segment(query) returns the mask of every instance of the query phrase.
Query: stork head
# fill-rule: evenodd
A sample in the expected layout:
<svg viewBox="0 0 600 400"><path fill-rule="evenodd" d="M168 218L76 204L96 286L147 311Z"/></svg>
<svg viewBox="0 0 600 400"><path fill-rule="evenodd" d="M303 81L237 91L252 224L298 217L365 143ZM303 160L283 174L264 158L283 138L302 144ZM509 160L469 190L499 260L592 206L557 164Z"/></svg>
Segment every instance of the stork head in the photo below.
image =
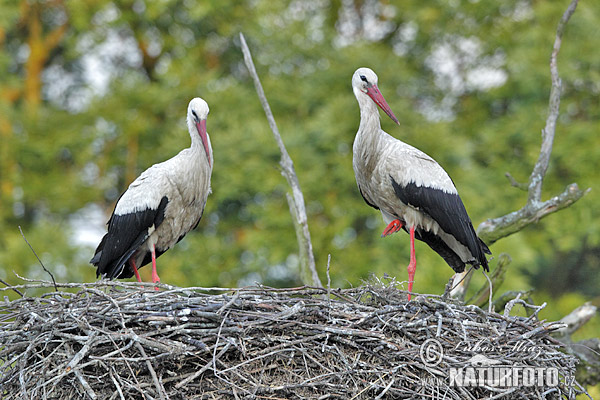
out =
<svg viewBox="0 0 600 400"><path fill-rule="evenodd" d="M202 145L205 151L209 165L212 165L211 154L211 147L206 128L206 120L209 113L209 108L207 102L198 97L191 100L188 106L187 121L189 131L193 139L196 134L200 137Z"/></svg>
<svg viewBox="0 0 600 400"><path fill-rule="evenodd" d="M399 124L398 118L397 119L383 96L377 86L378 78L376 74L371 69L363 67L356 70L352 79L352 87L360 106L363 101L368 100L363 94L365 94L371 98L373 102L383 110L395 123Z"/></svg>

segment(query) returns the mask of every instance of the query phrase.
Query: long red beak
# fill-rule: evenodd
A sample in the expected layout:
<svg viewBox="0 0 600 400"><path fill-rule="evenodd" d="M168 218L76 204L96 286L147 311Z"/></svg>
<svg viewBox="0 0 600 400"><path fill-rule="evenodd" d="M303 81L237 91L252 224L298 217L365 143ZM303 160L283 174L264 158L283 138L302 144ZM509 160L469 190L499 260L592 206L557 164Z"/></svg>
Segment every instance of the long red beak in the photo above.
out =
<svg viewBox="0 0 600 400"><path fill-rule="evenodd" d="M196 123L197 130L200 136L205 152L206 153L209 165L211 165L211 161L208 142L206 126L206 120L204 119Z"/></svg>
<svg viewBox="0 0 600 400"><path fill-rule="evenodd" d="M394 114L383 96L377 86L377 85L373 84L367 88L367 93L378 106L397 124L399 124L398 120Z"/></svg>

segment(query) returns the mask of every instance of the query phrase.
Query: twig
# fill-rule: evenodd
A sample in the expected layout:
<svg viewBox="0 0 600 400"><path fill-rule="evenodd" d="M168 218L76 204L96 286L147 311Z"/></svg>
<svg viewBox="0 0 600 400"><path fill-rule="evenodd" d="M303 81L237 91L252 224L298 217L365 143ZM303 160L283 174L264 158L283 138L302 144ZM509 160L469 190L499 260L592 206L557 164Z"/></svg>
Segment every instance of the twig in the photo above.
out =
<svg viewBox="0 0 600 400"><path fill-rule="evenodd" d="M561 45L563 32L578 3L578 0L572 0L562 17L558 25L553 49L550 60L550 70L552 83L549 101L548 115L545 126L542 132L542 141L539 156L530 176L528 184L528 196L527 203L519 210L497 218L487 220L481 223L477 230L478 235L489 245L502 238L510 235L521 230L526 226L537 221L546 216L571 205L589 192L589 188L583 191L574 183L570 185L560 194L545 202L541 202L543 180L547 171L552 150L559 112L561 89L562 84L558 73L557 58ZM522 189L522 185L515 181L510 174L506 174L512 185Z"/></svg>
<svg viewBox="0 0 600 400"><path fill-rule="evenodd" d="M278 146L281 154L280 165L282 169L282 173L286 179L292 190L292 196L287 196L294 223L297 227L296 232L299 245L300 258L302 269L302 279L304 283L322 287L316 268L306 212L304 198L294 167L293 162L286 149L278 129L254 65L250 51L247 45L243 34L240 32L240 41L245 63L254 82L257 93Z"/></svg>
<svg viewBox="0 0 600 400"><path fill-rule="evenodd" d="M158 394L162 400L166 400L167 399L166 395L164 391L164 387L160 384L159 380L150 360L147 359L147 355L142 345L136 341L135 346L144 358L146 358L146 365L150 373Z"/></svg>
<svg viewBox="0 0 600 400"><path fill-rule="evenodd" d="M114 384L121 399L121 400L125 400L121 387L119 383L115 378L114 373L113 375L113 370L111 367L109 370L109 375Z"/></svg>
<svg viewBox="0 0 600 400"><path fill-rule="evenodd" d="M201 368L175 385L174 387L178 389L186 385L201 375L213 365L213 358ZM229 342L223 348L216 356L217 360L218 359L227 352L231 345Z"/></svg>
<svg viewBox="0 0 600 400"><path fill-rule="evenodd" d="M505 308L508 303L513 299L523 296L527 300L531 301L531 290L526 291L509 291L505 292L497 298L494 302L494 308L500 312L500 310Z"/></svg>
<svg viewBox="0 0 600 400"><path fill-rule="evenodd" d="M55 291L59 292L58 291L58 288L57 288L55 279L53 275L44 265L31 245L26 238L22 231L21 226L17 226L23 238L35 256L42 267L50 276L54 285Z"/></svg>
<svg viewBox="0 0 600 400"><path fill-rule="evenodd" d="M384 389L374 400L378 400L382 399L384 395L385 395L394 383L395 382L395 378L394 377Z"/></svg>
<svg viewBox="0 0 600 400"><path fill-rule="evenodd" d="M442 296L443 299L448 299L450 295L453 288L453 284L455 277L456 276L451 276L445 286L444 292Z"/></svg>
<svg viewBox="0 0 600 400"><path fill-rule="evenodd" d="M369 386L365 386L363 389L350 399L351 400L353 400L360 397L364 392L374 387L379 381L384 379L389 373L382 376L380 376L374 381L369 384Z"/></svg>
<svg viewBox="0 0 600 400"><path fill-rule="evenodd" d="M493 295L493 291L492 282L489 277L487 273L482 268L482 273L483 273L488 283L489 291L488 308L488 312L491 313L493 309L492 299Z"/></svg>
<svg viewBox="0 0 600 400"><path fill-rule="evenodd" d="M493 288L497 293L502 284L503 284L508 267L512 261L511 257L506 253L501 253L499 257L498 256L498 261L495 269L494 269L490 278L492 282ZM479 290L466 302L472 304L479 306L483 306L487 302L489 302L489 285L483 284Z"/></svg>
<svg viewBox="0 0 600 400"><path fill-rule="evenodd" d="M17 289L13 287L5 281L1 279L0 278L0 283L1 283L5 285L9 288L16 292L18 294L22 297L24 297L24 294L22 292Z"/></svg>
<svg viewBox="0 0 600 400"><path fill-rule="evenodd" d="M68 372L76 367L82 359L86 356L89 351L91 346L95 345L95 341L94 339L98 332L94 332L86 338L86 342L82 348L74 356L71 360L67 365L66 372Z"/></svg>
<svg viewBox="0 0 600 400"><path fill-rule="evenodd" d="M528 185L525 183L518 182L509 172L506 172L505 175L509 181L511 185L511 186L515 187L524 191L528 191Z"/></svg>
<svg viewBox="0 0 600 400"><path fill-rule="evenodd" d="M81 373L77 370L75 370L74 373L82 386L88 395L92 400L96 400L97 396L86 380Z"/></svg>
<svg viewBox="0 0 600 400"><path fill-rule="evenodd" d="M331 254L328 254L327 267L326 266L327 282L327 295L329 306L331 302L331 285L330 270Z"/></svg>

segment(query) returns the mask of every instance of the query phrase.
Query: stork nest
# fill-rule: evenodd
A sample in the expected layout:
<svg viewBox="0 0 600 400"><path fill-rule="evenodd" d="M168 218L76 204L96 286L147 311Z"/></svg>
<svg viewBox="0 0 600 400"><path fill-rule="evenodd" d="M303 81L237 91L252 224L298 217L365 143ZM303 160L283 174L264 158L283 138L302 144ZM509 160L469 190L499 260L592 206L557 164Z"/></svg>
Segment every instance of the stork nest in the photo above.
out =
<svg viewBox="0 0 600 400"><path fill-rule="evenodd" d="M0 289L17 291L21 296L11 302L6 295L0 311L0 396L4 399L64 399L68 398L121 399L139 398L152 399L297 399L430 398L463 399L498 398L506 399L571 398L584 391L574 380L576 358L561 351L561 344L548 335L561 324L537 321L537 310L528 318L491 313L474 306L466 306L439 296L421 295L407 303L405 294L392 283L373 282L357 288L338 290L308 287L277 289L261 286L236 289L162 287L156 292L152 286L118 282L99 282L87 284L57 284L37 282ZM458 382L456 372L488 367L532 367L558 371L559 383L527 386L527 382L505 385L474 381L465 373ZM21 291L43 287L48 293L33 297L25 296Z"/></svg>

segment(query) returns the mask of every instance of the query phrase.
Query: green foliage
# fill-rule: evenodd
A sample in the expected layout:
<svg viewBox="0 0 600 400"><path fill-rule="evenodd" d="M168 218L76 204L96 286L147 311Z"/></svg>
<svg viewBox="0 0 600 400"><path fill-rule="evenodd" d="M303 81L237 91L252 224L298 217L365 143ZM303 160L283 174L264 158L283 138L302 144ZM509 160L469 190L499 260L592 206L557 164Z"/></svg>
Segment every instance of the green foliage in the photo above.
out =
<svg viewBox="0 0 600 400"><path fill-rule="evenodd" d="M369 66L379 74L379 86L402 126L382 118L383 129L434 156L453 178L475 225L522 207L527 195L509 185L504 172L525 183L537 158L550 87L548 62L558 21L567 2L481 1L344 2L334 1L163 1L159 2L98 0L89 2L39 3L44 34L48 34L68 18L67 32L45 62L40 106L32 108L21 92L27 84L27 44L31 34L17 4L0 4L0 140L0 230L0 270L5 279L14 280L11 270L32 278L41 272L16 228L20 224L37 251L46 255L46 265L64 280L94 280L94 269L86 263L94 249L75 244L81 227L68 222L73 214L92 203L99 205L108 217L120 192L145 168L170 157L189 144L184 121L187 102L196 95L205 98L212 109L207 123L214 150L213 191L198 229L159 260L162 281L179 285L237 286L260 281L272 285L297 285L297 245L285 196L288 189L278 167L279 153L243 63L237 36L244 31L269 100L304 190L317 265L323 278L329 253L333 286L358 285L369 273L394 275L405 279L409 239L402 233L382 240L379 236L384 226L377 212L365 205L356 188L352 168L352 144L360 116L350 85L351 73L360 66ZM582 188L597 186L595 166L600 156L598 137L600 53L596 52L600 2L581 2L566 30L558 64L564 87L554 151L544 187L544 198L560 193L568 183L578 182ZM495 255L507 251L514 259L503 289L526 290L544 280L531 277L553 276L565 266L598 276L597 257L578 257L581 252L600 249L600 216L594 191L575 205L491 247ZM440 293L453 271L424 244L417 244L416 291ZM503 73L504 83L487 87L472 80L480 68ZM461 55L455 71L444 76L432 65L449 62L451 54ZM591 298L599 296L598 285L564 289ZM559 253L571 255L562 263L556 262ZM485 282L477 275L473 288ZM581 258L581 264L566 261Z"/></svg>

